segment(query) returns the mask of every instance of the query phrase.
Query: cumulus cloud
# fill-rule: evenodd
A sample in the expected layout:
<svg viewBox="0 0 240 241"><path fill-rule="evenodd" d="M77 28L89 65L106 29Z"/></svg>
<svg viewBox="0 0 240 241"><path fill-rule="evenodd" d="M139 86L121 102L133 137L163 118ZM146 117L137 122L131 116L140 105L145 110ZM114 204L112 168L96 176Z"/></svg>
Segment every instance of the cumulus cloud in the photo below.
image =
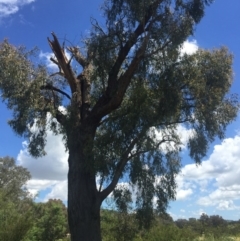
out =
<svg viewBox="0 0 240 241"><path fill-rule="evenodd" d="M61 199L63 201L67 201L67 180L63 180L65 181L60 181L53 185L52 186L50 193L49 193L45 196L44 201L48 201L50 199Z"/></svg>
<svg viewBox="0 0 240 241"><path fill-rule="evenodd" d="M43 191L49 188L58 183L58 181L48 180L44 180L34 179L34 178L32 179L27 182L27 186L28 190L31 194L35 195L39 194L40 191Z"/></svg>
<svg viewBox="0 0 240 241"><path fill-rule="evenodd" d="M190 182L184 178L184 177L181 172L176 178L176 181L178 185L177 188L176 200L185 200L190 197L193 193L195 188L196 187L194 183Z"/></svg>
<svg viewBox="0 0 240 241"><path fill-rule="evenodd" d="M193 192L194 191L190 188L186 189L179 189L177 193L176 199L179 200L183 200L190 196Z"/></svg>
<svg viewBox="0 0 240 241"><path fill-rule="evenodd" d="M198 49L198 45L196 40L191 40L193 41L187 40L183 43L183 44L181 48L181 55L186 54L190 55L195 53Z"/></svg>
<svg viewBox="0 0 240 241"><path fill-rule="evenodd" d="M240 208L234 204L234 201L239 200L240 192L240 178L239 180L240 168L239 162L240 156L240 136L238 134L233 138L228 138L224 140L221 144L215 146L212 153L208 159L202 162L197 168L195 164L190 164L183 167L181 174L177 177L178 185L178 190L177 195L181 197L186 193L190 195L194 193L199 192L197 202L198 205L207 207L212 206L220 210L232 210Z"/></svg>
<svg viewBox="0 0 240 241"><path fill-rule="evenodd" d="M28 168L32 175L36 179L43 180L62 180L66 178L67 163L67 159L68 155L65 151L64 145L60 136L56 136L50 132L47 136L47 142L46 149L47 155L41 158L33 159L28 153L27 149L27 145L24 141L23 148L18 155L17 159L18 159L20 165Z"/></svg>
<svg viewBox="0 0 240 241"><path fill-rule="evenodd" d="M47 132L47 143L45 148L47 155L43 157L35 159L28 154L27 147L27 143L23 141L23 147L20 151L17 157L18 164L27 168L30 172L33 178L26 184L31 193L35 194L50 188L52 192L46 197L56 198L60 198L65 197L66 201L66 184L68 168L68 162L67 164L68 154L66 151L62 140L62 136L58 135L58 137L51 132Z"/></svg>
<svg viewBox="0 0 240 241"><path fill-rule="evenodd" d="M5 17L15 13L19 11L19 9L23 6L31 3L35 1L36 0L0 0L0 18L3 17Z"/></svg>

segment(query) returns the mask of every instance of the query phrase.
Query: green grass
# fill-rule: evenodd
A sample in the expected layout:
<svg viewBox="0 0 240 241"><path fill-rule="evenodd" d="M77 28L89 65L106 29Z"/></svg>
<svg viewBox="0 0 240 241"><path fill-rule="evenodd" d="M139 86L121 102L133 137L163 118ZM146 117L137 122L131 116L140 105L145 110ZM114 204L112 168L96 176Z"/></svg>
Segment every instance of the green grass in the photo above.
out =
<svg viewBox="0 0 240 241"><path fill-rule="evenodd" d="M209 235L205 237L201 237L194 240L195 241L240 241L240 237L222 236L224 237L214 238L214 236L213 235Z"/></svg>

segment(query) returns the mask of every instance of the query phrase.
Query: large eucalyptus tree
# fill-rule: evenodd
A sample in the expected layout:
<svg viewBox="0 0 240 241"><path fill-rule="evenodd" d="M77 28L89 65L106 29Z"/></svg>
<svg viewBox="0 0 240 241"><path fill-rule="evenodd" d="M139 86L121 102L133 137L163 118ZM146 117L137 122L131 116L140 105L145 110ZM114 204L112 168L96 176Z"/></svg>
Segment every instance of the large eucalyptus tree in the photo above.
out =
<svg viewBox="0 0 240 241"><path fill-rule="evenodd" d="M137 186L135 207L140 220L145 221L151 216L154 204L161 213L166 209L168 201L174 198L176 185L175 176L179 172L181 143L177 126L182 125L192 131L188 144L191 157L198 163L206 153L209 144L217 136L223 139L226 126L236 117L238 109L238 100L233 96L227 95L232 81L232 56L226 48L207 50L199 50L191 55L182 54L181 47L184 41L193 34L194 28L204 15L205 7L213 0L105 0L102 9L105 19L105 25L101 25L93 18L91 34L83 40L83 45L66 47L72 56L68 57L54 32L48 41L55 56L52 60L60 70L56 73L50 75L44 66L37 66L33 63L31 54L22 47L17 48L4 41L0 47L0 82L1 96L9 108L13 110L13 118L9 123L16 133L29 139L29 151L31 155L37 157L44 154L46 131L49 129L62 134L69 154L68 191L68 217L72 241L100 241L100 207L105 198L114 190L120 179L130 183L124 187L124 192L114 192L118 202L124 209L124 201L132 189L126 190L130 186Z"/></svg>

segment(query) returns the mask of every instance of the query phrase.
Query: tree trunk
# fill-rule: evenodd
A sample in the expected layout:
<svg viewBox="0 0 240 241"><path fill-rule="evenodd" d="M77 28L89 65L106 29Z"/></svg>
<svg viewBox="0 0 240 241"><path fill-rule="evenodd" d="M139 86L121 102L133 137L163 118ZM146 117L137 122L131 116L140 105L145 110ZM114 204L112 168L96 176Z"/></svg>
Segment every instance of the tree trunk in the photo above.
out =
<svg viewBox="0 0 240 241"><path fill-rule="evenodd" d="M68 185L68 215L69 227L71 235L71 241L101 241L100 224L100 209L101 203L96 186L95 174L93 170L94 169L90 170L90 168L86 167L87 160L84 159L83 149L81 152L81 147L74 149L74 151L69 150L69 162Z"/></svg>

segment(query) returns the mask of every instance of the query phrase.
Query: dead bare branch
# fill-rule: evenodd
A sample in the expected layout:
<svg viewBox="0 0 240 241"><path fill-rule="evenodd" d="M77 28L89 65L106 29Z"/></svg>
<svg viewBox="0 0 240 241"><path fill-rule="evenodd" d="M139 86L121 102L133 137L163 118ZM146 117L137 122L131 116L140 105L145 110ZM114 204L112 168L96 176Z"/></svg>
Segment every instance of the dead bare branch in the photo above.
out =
<svg viewBox="0 0 240 241"><path fill-rule="evenodd" d="M51 60L58 65L61 71L59 72L63 72L65 77L66 78L68 82L72 93L75 93L77 88L77 82L76 77L69 63L69 62L68 58L67 58L63 48L61 47L57 38L55 34L53 33L52 32L53 40L48 39L49 44L57 60L56 62L56 60L52 58Z"/></svg>

